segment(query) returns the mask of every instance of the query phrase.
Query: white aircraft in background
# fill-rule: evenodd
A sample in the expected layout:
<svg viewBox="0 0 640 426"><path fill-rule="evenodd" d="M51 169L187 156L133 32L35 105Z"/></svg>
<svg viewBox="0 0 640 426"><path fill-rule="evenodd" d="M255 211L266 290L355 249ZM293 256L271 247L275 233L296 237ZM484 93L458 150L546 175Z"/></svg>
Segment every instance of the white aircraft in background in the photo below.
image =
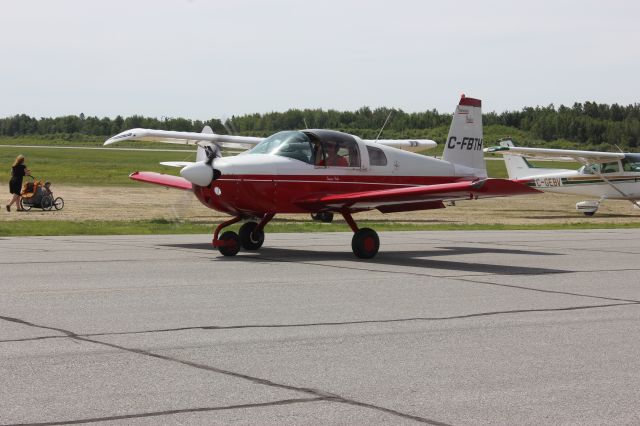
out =
<svg viewBox="0 0 640 426"><path fill-rule="evenodd" d="M635 208L640 208L640 154L590 151L516 147L511 140L500 141L500 146L485 148L485 152L503 155L508 174L510 179L527 184L541 191L577 195L599 199L578 202L575 209L589 216L594 216L601 202L607 199L626 200L632 203ZM569 169L554 169L542 168L531 165L526 158L578 162L584 165L577 170Z"/></svg>

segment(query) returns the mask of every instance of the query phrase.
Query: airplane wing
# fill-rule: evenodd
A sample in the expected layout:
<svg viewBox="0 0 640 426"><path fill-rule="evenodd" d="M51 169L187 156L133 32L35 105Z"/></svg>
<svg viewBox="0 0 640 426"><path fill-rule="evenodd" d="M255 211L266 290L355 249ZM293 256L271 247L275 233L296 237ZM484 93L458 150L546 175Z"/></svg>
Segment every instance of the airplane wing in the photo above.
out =
<svg viewBox="0 0 640 426"><path fill-rule="evenodd" d="M211 133L185 132L148 129L137 128L124 131L110 138L103 145L108 145L124 141L141 141L158 142L174 144L195 145L202 141L214 143L219 146L228 149L246 150L253 147L263 140L263 138L243 136L222 135Z"/></svg>
<svg viewBox="0 0 640 426"><path fill-rule="evenodd" d="M196 145L201 141L214 143L222 148L236 150L244 150L249 149L261 142L264 138L244 136L222 135L211 133L185 132L137 128L124 131L110 138L104 142L105 146L124 141L142 141L189 145ZM391 140L385 139L383 140L364 140L367 142L374 142L384 145L411 151L418 151L432 148L438 145L435 141L424 139L405 139Z"/></svg>
<svg viewBox="0 0 640 426"><path fill-rule="evenodd" d="M520 183L504 179L483 179L485 180L465 181L441 184L427 185L361 192L326 195L310 197L296 203L306 208L317 209L327 208L337 210L346 208L350 210L358 210L377 209L383 212L387 212L441 208L444 201L520 195L536 193L540 191Z"/></svg>
<svg viewBox="0 0 640 426"><path fill-rule="evenodd" d="M363 140L366 142L377 143L383 145L414 152L433 148L437 146L436 142L432 140L422 139L399 139L395 140L385 139L379 140Z"/></svg>
<svg viewBox="0 0 640 426"><path fill-rule="evenodd" d="M624 153L603 152L557 149L535 148L529 148L510 146L494 146L483 149L486 152L507 155L517 155L529 158L552 159L562 161L575 161L583 163L599 163L618 160L625 157Z"/></svg>
<svg viewBox="0 0 640 426"><path fill-rule="evenodd" d="M139 172L137 171L129 175L130 179L153 184L184 190L192 190L192 183L183 178L176 176L152 172Z"/></svg>

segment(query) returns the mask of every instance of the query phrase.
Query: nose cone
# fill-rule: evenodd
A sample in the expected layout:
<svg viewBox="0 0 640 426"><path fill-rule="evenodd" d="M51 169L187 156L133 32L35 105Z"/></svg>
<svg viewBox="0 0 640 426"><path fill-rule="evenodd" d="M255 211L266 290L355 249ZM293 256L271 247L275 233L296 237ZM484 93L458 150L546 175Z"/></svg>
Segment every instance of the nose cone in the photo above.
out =
<svg viewBox="0 0 640 426"><path fill-rule="evenodd" d="M201 161L187 166L181 169L180 174L183 177L187 180L196 185L205 187L209 185L213 178L213 170L212 166L208 165L203 161Z"/></svg>

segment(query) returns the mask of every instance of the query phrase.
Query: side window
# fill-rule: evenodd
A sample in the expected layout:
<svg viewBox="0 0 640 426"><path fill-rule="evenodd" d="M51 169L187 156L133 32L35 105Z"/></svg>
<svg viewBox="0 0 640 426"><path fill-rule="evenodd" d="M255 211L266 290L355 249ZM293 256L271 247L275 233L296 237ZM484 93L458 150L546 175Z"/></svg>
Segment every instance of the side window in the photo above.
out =
<svg viewBox="0 0 640 426"><path fill-rule="evenodd" d="M358 147L356 141L327 139L322 142L322 156L319 156L316 150L316 164L320 166L335 167L360 167L360 159Z"/></svg>
<svg viewBox="0 0 640 426"><path fill-rule="evenodd" d="M370 165L373 166L387 166L387 159L383 151L376 147L367 146L367 149L369 157Z"/></svg>
<svg viewBox="0 0 640 426"><path fill-rule="evenodd" d="M610 173L619 172L619 166L617 161L615 162L603 163L601 167L601 172L604 173Z"/></svg>

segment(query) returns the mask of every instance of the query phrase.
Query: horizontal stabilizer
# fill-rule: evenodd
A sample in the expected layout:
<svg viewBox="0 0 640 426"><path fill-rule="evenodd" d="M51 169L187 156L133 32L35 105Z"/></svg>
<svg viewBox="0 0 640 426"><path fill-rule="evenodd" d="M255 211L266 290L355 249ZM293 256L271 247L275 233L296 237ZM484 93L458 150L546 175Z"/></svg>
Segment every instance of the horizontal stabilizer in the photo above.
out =
<svg viewBox="0 0 640 426"><path fill-rule="evenodd" d="M153 184L184 190L192 190L192 183L181 177L153 172L138 172L138 171L129 175L130 179Z"/></svg>

